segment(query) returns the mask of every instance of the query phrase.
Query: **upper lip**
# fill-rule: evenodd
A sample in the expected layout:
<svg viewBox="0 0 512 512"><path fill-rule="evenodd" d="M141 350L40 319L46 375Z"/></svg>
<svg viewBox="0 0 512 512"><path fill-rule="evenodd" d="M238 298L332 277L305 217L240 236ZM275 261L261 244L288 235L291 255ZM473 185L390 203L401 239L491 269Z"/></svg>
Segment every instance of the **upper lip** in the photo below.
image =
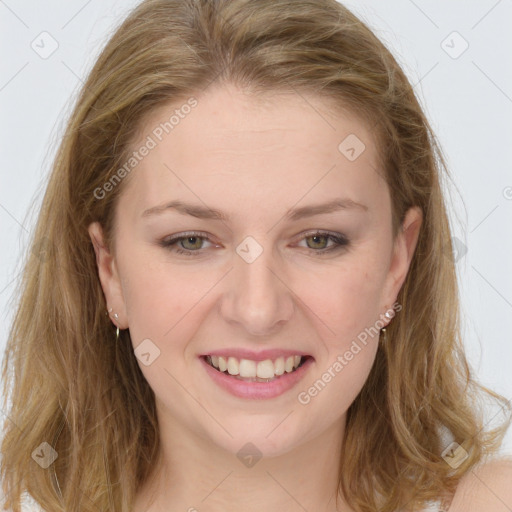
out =
<svg viewBox="0 0 512 512"><path fill-rule="evenodd" d="M238 359L245 359L257 361L261 361L269 359L274 360L280 357L287 357L296 355L305 356L310 355L297 349L268 349L257 352L240 348L232 348L230 349L220 349L211 351L202 355L205 356L210 355L226 357L234 357Z"/></svg>

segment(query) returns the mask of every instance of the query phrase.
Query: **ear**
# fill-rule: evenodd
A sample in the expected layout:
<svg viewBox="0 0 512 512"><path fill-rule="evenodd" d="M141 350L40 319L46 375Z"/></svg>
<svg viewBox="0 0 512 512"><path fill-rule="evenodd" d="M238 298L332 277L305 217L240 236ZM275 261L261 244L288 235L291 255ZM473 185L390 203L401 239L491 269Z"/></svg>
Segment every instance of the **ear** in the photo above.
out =
<svg viewBox="0 0 512 512"><path fill-rule="evenodd" d="M421 209L417 206L409 208L402 224L402 228L396 236L390 265L384 288L383 301L384 299L383 310L390 309L395 302L399 292L406 278L414 253L416 247L423 218Z"/></svg>
<svg viewBox="0 0 512 512"><path fill-rule="evenodd" d="M109 315L115 325L122 329L128 329L125 303L115 258L108 249L104 241L104 235L100 222L94 222L89 225L88 230L95 251L99 277L108 308L112 308ZM113 317L116 312L119 318Z"/></svg>

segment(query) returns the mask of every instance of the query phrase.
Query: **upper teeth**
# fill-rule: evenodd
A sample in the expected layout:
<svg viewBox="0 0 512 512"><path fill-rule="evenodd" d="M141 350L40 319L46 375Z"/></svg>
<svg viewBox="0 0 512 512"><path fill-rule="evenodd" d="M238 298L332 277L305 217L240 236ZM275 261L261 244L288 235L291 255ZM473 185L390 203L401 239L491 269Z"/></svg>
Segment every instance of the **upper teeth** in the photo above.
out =
<svg viewBox="0 0 512 512"><path fill-rule="evenodd" d="M270 378L281 375L285 372L289 373L299 366L301 359L301 355L290 356L286 358L280 357L273 361L270 358L262 361L256 361L245 359L238 359L234 357L227 357L210 355L208 359L211 364L222 372L227 370L230 375L238 375L249 378L253 377L266 378Z"/></svg>

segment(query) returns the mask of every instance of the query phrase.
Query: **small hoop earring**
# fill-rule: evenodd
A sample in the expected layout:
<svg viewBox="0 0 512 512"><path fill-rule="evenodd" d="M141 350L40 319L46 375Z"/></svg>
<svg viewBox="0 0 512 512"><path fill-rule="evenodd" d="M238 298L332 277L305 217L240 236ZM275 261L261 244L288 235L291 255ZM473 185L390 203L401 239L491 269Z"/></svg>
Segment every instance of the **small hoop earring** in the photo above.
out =
<svg viewBox="0 0 512 512"><path fill-rule="evenodd" d="M379 337L379 342L380 340L382 344L385 344L387 340L387 334L386 327L382 327L380 331L382 334L382 342L381 339L380 335ZM391 320L393 317L387 310L384 316L388 319Z"/></svg>
<svg viewBox="0 0 512 512"><path fill-rule="evenodd" d="M116 343L119 339L119 335L120 331L116 321ZM114 316L116 320L117 322L119 318L117 313L114 313Z"/></svg>
<svg viewBox="0 0 512 512"><path fill-rule="evenodd" d="M117 313L113 313L115 314L113 315L116 321L114 322L116 326L116 341L120 340L119 339L120 330L118 324L119 317ZM106 314L109 316L113 309L111 306L111 308L107 309Z"/></svg>

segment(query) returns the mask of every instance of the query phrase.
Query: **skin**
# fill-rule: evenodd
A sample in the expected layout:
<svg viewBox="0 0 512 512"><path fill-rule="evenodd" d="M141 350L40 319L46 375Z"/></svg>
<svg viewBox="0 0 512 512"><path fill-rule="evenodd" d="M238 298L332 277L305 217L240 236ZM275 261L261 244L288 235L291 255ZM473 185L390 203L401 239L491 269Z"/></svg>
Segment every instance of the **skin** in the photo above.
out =
<svg viewBox="0 0 512 512"><path fill-rule="evenodd" d="M324 98L293 94L269 96L264 104L234 86L224 84L197 96L198 104L138 165L124 184L116 212L115 246L110 250L105 246L100 224L91 224L89 231L97 256L99 275L108 306L121 329L129 329L134 349L148 337L161 352L151 365L138 364L156 396L163 451L154 476L138 494L134 511L190 510L213 511L350 510L342 499L335 501L341 445L347 410L368 378L378 345L377 335L306 405L299 403L297 394L310 388L365 329L375 325L394 304L409 269L422 221L419 208L409 209L397 238L392 239L390 194L379 167L374 136L361 120L351 114L336 115ZM297 349L315 357L306 375L292 390L269 400L251 400L234 397L214 384L197 357L210 351L237 346L257 351L268 348ZM199 219L170 210L143 218L143 211L176 199L221 210L231 217L229 221ZM344 196L367 206L367 211L352 208L290 222L283 218L288 209L330 201ZM157 240L192 230L207 233L211 239L167 248L159 246ZM313 239L309 231L327 230L347 236L349 245L322 256L318 250L333 243L327 239ZM235 249L246 236L252 236L264 250L252 264L239 257ZM337 147L350 134L355 134L367 147L355 161L349 161ZM161 122L169 118L177 105L166 105L150 115L134 148ZM235 455L249 441L264 455L253 467L245 467ZM176 247L202 252L198 257L176 254Z"/></svg>

